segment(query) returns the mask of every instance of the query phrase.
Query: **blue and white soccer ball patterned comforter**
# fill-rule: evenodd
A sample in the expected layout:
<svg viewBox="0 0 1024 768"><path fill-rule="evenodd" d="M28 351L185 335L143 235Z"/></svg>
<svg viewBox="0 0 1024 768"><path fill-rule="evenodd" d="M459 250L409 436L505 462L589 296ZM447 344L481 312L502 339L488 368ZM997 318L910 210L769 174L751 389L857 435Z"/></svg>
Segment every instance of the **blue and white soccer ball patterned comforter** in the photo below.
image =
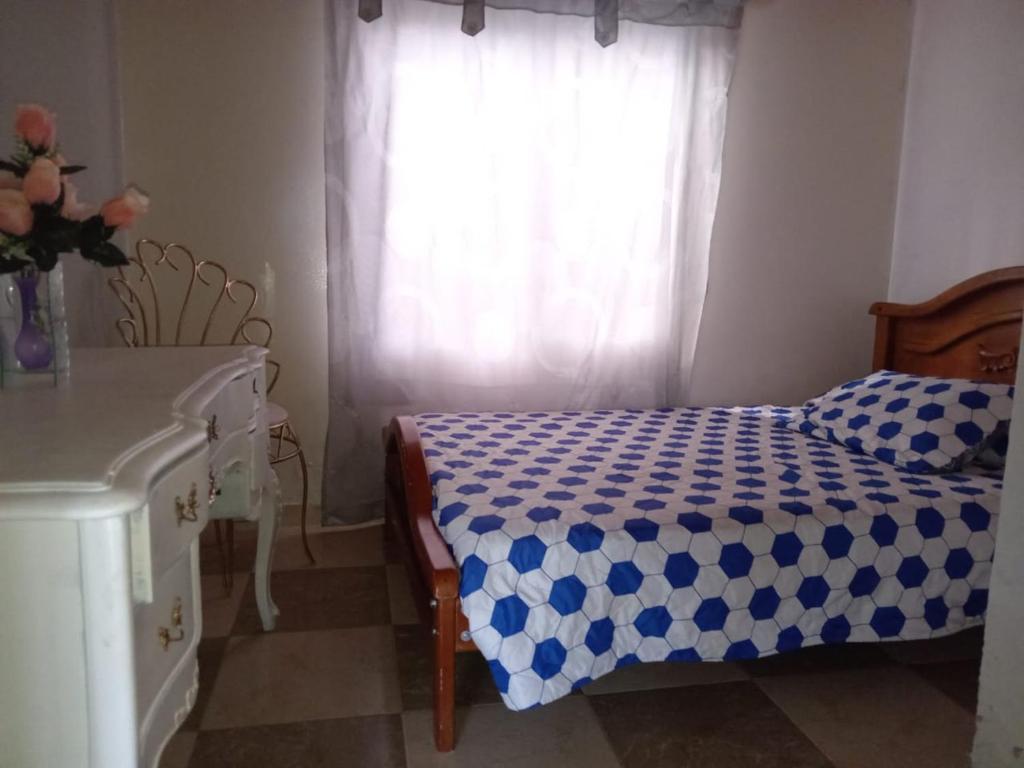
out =
<svg viewBox="0 0 1024 768"><path fill-rule="evenodd" d="M795 410L763 408L424 415L416 417L435 494L435 519L460 568L462 605L474 642L488 661L507 707L518 710L552 701L618 667L641 661L709 661L753 658L817 644L937 637L983 621L1001 485L1000 477L974 469L960 474L915 475L781 425L797 416Z"/></svg>

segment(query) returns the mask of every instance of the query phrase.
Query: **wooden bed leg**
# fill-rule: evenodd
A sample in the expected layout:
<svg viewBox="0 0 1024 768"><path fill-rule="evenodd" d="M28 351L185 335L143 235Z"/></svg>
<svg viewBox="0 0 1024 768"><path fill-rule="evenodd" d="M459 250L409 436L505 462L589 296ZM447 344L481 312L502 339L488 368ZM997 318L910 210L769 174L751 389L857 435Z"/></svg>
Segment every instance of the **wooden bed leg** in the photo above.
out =
<svg viewBox="0 0 1024 768"><path fill-rule="evenodd" d="M433 643L434 647L433 694L434 722L434 732L436 748L438 752L448 752L454 750L455 732L455 662L456 600L449 598L436 601L434 609Z"/></svg>

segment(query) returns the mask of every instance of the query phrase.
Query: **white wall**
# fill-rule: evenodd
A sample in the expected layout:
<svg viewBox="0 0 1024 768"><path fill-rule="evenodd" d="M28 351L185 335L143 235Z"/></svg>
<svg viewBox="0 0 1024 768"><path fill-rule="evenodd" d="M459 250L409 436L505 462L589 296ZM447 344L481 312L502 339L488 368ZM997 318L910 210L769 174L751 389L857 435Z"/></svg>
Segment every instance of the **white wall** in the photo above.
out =
<svg viewBox="0 0 1024 768"><path fill-rule="evenodd" d="M866 307L886 295L910 24L909 1L752 0L745 14L731 96L719 210L713 242L710 279L691 392L693 403L796 402L867 370L873 329ZM318 0L118 1L124 103L126 175L152 191L153 209L136 234L191 243L200 255L222 260L241 274L258 280L272 273L276 286L270 313L275 325L274 353L285 365L278 397L292 411L316 469L311 485L317 491L326 412L322 140L322 5Z"/></svg>
<svg viewBox="0 0 1024 768"><path fill-rule="evenodd" d="M98 203L117 194L121 188L121 142L114 18L112 0L4 0L0 25L0 156L10 154L15 105L27 102L42 103L57 114L59 143L67 160L88 166L88 170L75 178L83 200ZM110 273L76 256L64 260L66 301L71 345L102 345L116 338L113 325L114 311L104 282Z"/></svg>
<svg viewBox="0 0 1024 768"><path fill-rule="evenodd" d="M922 301L962 279L986 270L1024 262L1024 3L1019 0L916 0L889 296L896 301ZM973 763L980 768L1024 766L1024 659L1020 652L1024 623L1024 465L1024 400L1017 398L989 596ZM1018 373L1018 393L1024 384L1024 367Z"/></svg>
<svg viewBox="0 0 1024 768"><path fill-rule="evenodd" d="M275 325L271 353L284 367L273 397L289 410L311 466L310 488L314 503L318 502L326 416L326 278L322 118L323 100L323 3L319 0L118 0L119 50L123 90L126 174L152 193L152 210L134 234L163 241L174 240L190 245L198 257L221 261L233 275L254 281L264 294L263 314ZM280 467L286 502L299 499L295 462Z"/></svg>
<svg viewBox="0 0 1024 768"><path fill-rule="evenodd" d="M1024 656L1021 652L1024 629L1024 523L1024 396L1015 398L1011 436L990 588L981 672L977 724L972 761L977 768L1020 768L1024 763ZM1024 392L1024 363L1018 370L1016 392ZM1019 360L1024 360L1024 338L1022 338Z"/></svg>
<svg viewBox="0 0 1024 768"><path fill-rule="evenodd" d="M890 291L893 301L920 301L961 280L988 269L1024 263L1024 3L1019 0L918 0L915 11Z"/></svg>
<svg viewBox="0 0 1024 768"><path fill-rule="evenodd" d="M869 370L874 325L867 313L870 303L886 298L911 16L908 1L753 0L745 10L730 100L720 197L711 251L710 278L691 389L694 404L795 403Z"/></svg>

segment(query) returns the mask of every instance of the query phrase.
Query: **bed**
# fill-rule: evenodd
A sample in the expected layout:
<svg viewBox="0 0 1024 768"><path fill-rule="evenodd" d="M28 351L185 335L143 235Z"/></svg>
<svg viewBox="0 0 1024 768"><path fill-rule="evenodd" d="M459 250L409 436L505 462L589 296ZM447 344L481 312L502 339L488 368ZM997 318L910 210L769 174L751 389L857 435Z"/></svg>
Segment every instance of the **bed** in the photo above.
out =
<svg viewBox="0 0 1024 768"><path fill-rule="evenodd" d="M767 406L541 413L433 414L395 418L386 432L386 513L389 533L401 547L423 623L432 630L435 740L438 751L450 751L455 741L454 690L455 653L476 651L485 655L506 705L519 710L547 703L619 667L642 661L710 661L754 658L817 644L927 638L952 633L983 621L1001 488L1001 475L976 466L941 474L915 474L798 428L800 409ZM982 273L919 305L875 303L875 370L1013 384L1024 300L1024 266Z"/></svg>

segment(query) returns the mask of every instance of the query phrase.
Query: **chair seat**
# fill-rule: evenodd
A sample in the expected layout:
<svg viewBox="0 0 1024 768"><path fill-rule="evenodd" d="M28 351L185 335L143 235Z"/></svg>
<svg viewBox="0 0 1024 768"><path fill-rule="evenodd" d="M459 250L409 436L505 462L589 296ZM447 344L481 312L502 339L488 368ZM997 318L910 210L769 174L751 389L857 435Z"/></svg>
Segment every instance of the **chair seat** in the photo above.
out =
<svg viewBox="0 0 1024 768"><path fill-rule="evenodd" d="M281 427L287 423L289 419L288 411L285 408L274 402L268 401L266 405L266 409L268 428L272 430Z"/></svg>

